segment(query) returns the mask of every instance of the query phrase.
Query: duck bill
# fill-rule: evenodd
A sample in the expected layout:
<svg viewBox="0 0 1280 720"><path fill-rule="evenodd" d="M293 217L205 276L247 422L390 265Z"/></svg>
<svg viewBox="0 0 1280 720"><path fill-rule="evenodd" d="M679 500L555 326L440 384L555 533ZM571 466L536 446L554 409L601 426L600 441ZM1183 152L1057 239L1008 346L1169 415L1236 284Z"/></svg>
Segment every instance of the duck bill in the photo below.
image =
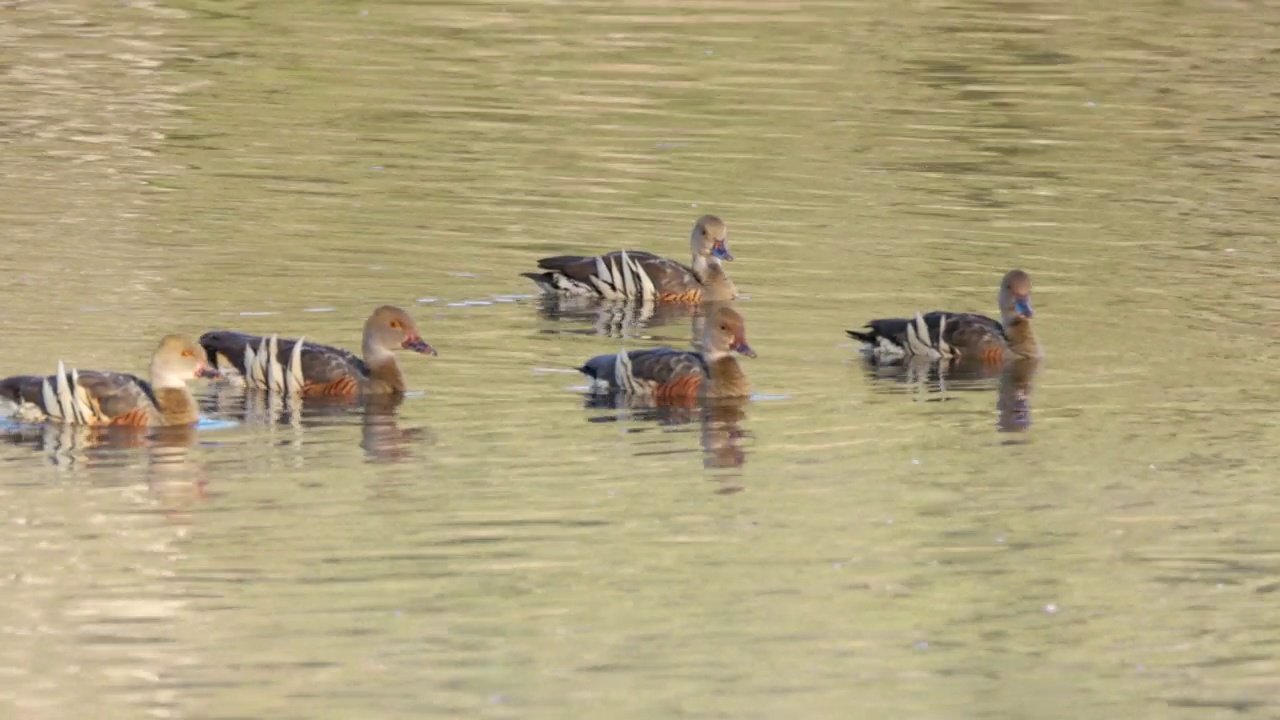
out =
<svg viewBox="0 0 1280 720"><path fill-rule="evenodd" d="M713 244L712 251L713 256L720 259L733 262L734 258L727 248L726 241L720 241Z"/></svg>
<svg viewBox="0 0 1280 720"><path fill-rule="evenodd" d="M1027 318L1033 318L1033 311L1030 300L1029 298L1021 298L1015 301L1015 308L1019 314Z"/></svg>
<svg viewBox="0 0 1280 720"><path fill-rule="evenodd" d="M437 351L419 337L415 336L407 339L403 342L402 347L409 350L412 350L421 354L426 354L434 356L438 355Z"/></svg>
<svg viewBox="0 0 1280 720"><path fill-rule="evenodd" d="M196 378L205 379L216 379L222 377L221 373L217 369L207 366L203 366L196 370L195 375Z"/></svg>
<svg viewBox="0 0 1280 720"><path fill-rule="evenodd" d="M742 355L753 358L757 357L756 352L749 346L745 340L739 340L731 347L734 351Z"/></svg>

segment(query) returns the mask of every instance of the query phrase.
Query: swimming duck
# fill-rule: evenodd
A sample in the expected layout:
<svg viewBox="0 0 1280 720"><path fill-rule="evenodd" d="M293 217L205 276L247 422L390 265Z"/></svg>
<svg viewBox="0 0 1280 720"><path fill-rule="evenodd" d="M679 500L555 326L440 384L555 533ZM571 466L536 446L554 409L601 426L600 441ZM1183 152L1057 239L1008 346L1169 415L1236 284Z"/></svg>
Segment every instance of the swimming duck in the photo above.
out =
<svg viewBox="0 0 1280 720"><path fill-rule="evenodd" d="M744 397L751 395L751 387L733 352L753 358L757 356L746 341L744 320L737 311L729 307L719 307L707 323L701 352L683 351L667 347L628 351L596 356L588 360L579 370L593 379L593 389L597 392L620 392L632 396L649 397L659 402L678 403Z"/></svg>
<svg viewBox="0 0 1280 720"><path fill-rule="evenodd" d="M704 215L697 219L690 236L692 260L690 267L645 251L619 250L596 256L557 256L539 259L538 266L548 273L521 273L535 282L544 293L568 296L588 296L608 299L629 298L652 299L662 302L694 302L731 300L737 296L737 289L727 275L721 262L734 260L726 245L727 225L715 215Z"/></svg>
<svg viewBox="0 0 1280 720"><path fill-rule="evenodd" d="M217 377L218 372L207 364L202 347L189 339L178 335L167 335L160 342L152 357L149 383L132 374L98 371L65 370L63 363L59 361L57 374L52 376L14 376L0 380L0 398L7 400L16 416L27 422L55 421L67 424L103 426L172 426L193 424L199 420L198 407L187 385L190 379Z"/></svg>
<svg viewBox="0 0 1280 720"><path fill-rule="evenodd" d="M437 355L436 351L421 338L415 323L406 311L390 304L376 308L365 322L362 345L363 359L346 350L325 345L305 343L303 339L280 339L276 334L268 338L231 331L210 331L201 336L200 341L210 362L216 365L229 364L241 374L247 387L310 395L349 396L361 394L402 393L407 388L393 352L398 349L407 349L423 354Z"/></svg>
<svg viewBox="0 0 1280 720"><path fill-rule="evenodd" d="M866 343L861 350L877 361L889 361L913 357L925 357L931 359L977 359L990 363L1000 363L1013 358L1041 357L1041 350L1032 327L1031 280L1025 270L1013 269L1003 276L998 294L998 304L1001 314L1001 321L979 314L936 311L921 315L917 313L914 319L900 318L871 320L867 325L868 330L847 330L850 336Z"/></svg>

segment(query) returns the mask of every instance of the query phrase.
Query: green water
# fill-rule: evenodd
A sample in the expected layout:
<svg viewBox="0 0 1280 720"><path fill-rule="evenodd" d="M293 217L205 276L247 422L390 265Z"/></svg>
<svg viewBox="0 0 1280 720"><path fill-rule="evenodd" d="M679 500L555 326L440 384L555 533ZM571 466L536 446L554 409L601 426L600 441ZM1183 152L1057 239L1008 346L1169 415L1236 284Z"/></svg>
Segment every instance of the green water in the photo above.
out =
<svg viewBox="0 0 1280 720"><path fill-rule="evenodd" d="M0 7L0 290L0 375L51 370L56 362L141 373L160 334L233 327L358 348L362 319L383 302L408 307L439 356L400 359L414 393L390 413L328 408L273 425L236 414L238 398L201 388L209 421L194 433L134 447L91 447L72 434L22 434L0 451L0 718L676 717L1145 718L1280 715L1280 621L1272 594L1280 577L1277 321L1275 34L1280 10L1261 3L752 2L100 3L61 0ZM584 408L581 360L620 348L690 343L692 318L677 314L618 329L608 317L548 312L522 273L544 255L638 247L685 260L690 224L705 211L725 218L754 359L743 361L758 395L735 415L663 415ZM912 383L868 375L843 331L870 318L940 308L993 313L998 278L1015 265L1031 272L1045 362L1027 379ZM1027 428L1001 433L1001 392L1025 396Z"/></svg>

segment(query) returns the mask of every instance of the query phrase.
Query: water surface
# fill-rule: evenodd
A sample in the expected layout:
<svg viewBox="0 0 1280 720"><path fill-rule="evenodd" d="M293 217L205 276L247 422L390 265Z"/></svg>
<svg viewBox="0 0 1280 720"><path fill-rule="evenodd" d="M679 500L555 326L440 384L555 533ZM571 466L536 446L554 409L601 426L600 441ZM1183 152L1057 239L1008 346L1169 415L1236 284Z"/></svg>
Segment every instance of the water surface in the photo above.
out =
<svg viewBox="0 0 1280 720"><path fill-rule="evenodd" d="M1277 612L1277 343L1275 9L1260 3L626 2L416 4L140 2L107 5L59 0L3 9L0 94L3 374L51 370L55 362L141 372L158 335L219 327L290 334L356 349L364 317L382 302L409 307L440 357L401 359L414 392L396 407L266 408L201 387L208 420L193 433L90 447L73 433L25 430L1 449L0 706L8 717L731 717L1268 717L1280 713ZM593 354L662 343L685 347L696 333L687 314L629 319L546 307L520 275L542 255L636 247L684 258L691 222L706 211L725 218L754 359L745 361L758 395L732 412L663 412L587 407L576 366ZM940 308L993 312L997 280L1014 265L1030 271L1046 359L1032 374L991 378L877 377L861 364L844 330L873 317Z"/></svg>

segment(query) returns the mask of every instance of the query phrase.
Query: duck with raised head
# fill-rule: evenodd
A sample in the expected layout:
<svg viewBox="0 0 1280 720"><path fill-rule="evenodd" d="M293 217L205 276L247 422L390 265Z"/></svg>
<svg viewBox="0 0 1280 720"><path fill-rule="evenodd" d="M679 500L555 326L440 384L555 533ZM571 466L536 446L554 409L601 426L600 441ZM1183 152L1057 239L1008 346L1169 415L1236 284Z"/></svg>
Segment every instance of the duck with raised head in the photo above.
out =
<svg viewBox="0 0 1280 720"><path fill-rule="evenodd" d="M406 389L405 381L394 354L395 350L406 349L422 354L437 355L436 351L422 339L413 318L400 307L385 305L374 310L363 326L362 357L341 348L305 342L303 338L282 339L275 335L265 337L230 331L210 331L201 336L200 341L210 362L217 366L230 365L242 376L247 387L311 395L346 396L403 393Z"/></svg>
<svg viewBox="0 0 1280 720"><path fill-rule="evenodd" d="M688 266L646 251L621 250L595 256L556 256L539 259L538 265L545 273L521 273L535 282L544 293L563 296L584 296L608 299L632 298L668 302L724 301L734 299L738 293L721 262L734 260L727 247L727 225L715 215L703 215L697 219L690 235L692 261Z"/></svg>
<svg viewBox="0 0 1280 720"><path fill-rule="evenodd" d="M847 330L850 336L865 343L861 350L878 362L894 361L906 358L918 358L960 360L979 360L986 363L1001 363L1016 358L1039 358L1043 354L1032 326L1033 311L1031 304L1032 283L1029 275L1021 269L1012 269L1002 277L997 299L1001 315L1000 321L980 314L935 311L909 318L878 319L870 321L864 330Z"/></svg>
<svg viewBox="0 0 1280 720"><path fill-rule="evenodd" d="M57 374L50 376L14 376L0 380L0 399L7 401L11 413L25 421L53 421L67 424L105 426L176 426L193 424L199 420L198 406L187 385L188 381L198 378L215 378L219 374L208 363L200 345L183 336L167 335L160 342L152 357L149 382L131 374L101 371L66 370L60 361Z"/></svg>
<svg viewBox="0 0 1280 720"><path fill-rule="evenodd" d="M741 398L751 396L751 385L733 353L755 358L756 354L747 343L744 318L735 310L725 305L717 309L707 323L701 352L685 351L667 347L627 351L595 356L578 369L592 379L594 392L622 393L629 396L651 398L660 403L688 403L729 398Z"/></svg>

